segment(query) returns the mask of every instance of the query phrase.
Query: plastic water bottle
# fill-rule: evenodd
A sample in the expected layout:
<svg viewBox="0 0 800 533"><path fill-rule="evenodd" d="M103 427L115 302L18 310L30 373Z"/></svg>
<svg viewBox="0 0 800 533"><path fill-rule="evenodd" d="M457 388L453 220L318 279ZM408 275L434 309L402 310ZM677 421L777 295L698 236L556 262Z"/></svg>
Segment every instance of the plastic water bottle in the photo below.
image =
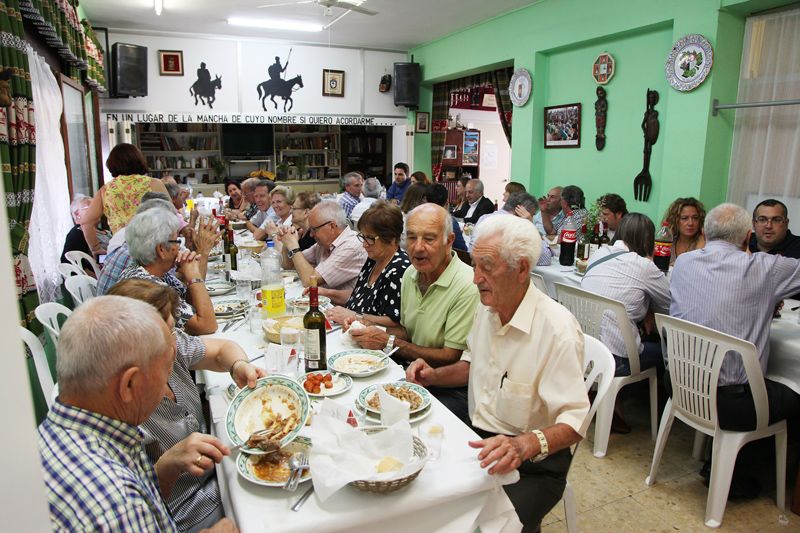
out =
<svg viewBox="0 0 800 533"><path fill-rule="evenodd" d="M277 317L284 315L286 311L285 298L285 292L281 268L280 254L275 250L273 241L267 241L267 249L262 260L262 283L261 287L262 299L262 314L269 318Z"/></svg>

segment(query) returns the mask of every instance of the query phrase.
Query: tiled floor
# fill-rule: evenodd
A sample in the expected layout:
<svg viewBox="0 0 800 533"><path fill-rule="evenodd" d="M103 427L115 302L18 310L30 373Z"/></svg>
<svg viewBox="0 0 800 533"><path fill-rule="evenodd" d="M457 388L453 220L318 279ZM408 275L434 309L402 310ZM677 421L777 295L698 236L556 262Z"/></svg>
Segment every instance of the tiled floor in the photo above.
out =
<svg viewBox="0 0 800 533"><path fill-rule="evenodd" d="M607 456L601 460L592 455L594 426L590 428L588 435L577 451L568 478L576 497L579 531L584 532L678 532L711 531L703 525L707 492L698 473L702 463L691 458L693 433L686 425L677 420L673 425L662 460L656 485L647 487L644 482L649 472L654 444L650 437L649 425L645 409L637 409L630 398L626 402L627 418L634 430L628 435L611 434ZM779 512L775 502L774 475L774 463L764 462L763 495L752 501L728 501L721 530L735 532L779 532L786 533L800 531L800 517L788 511L792 484L787 490L787 525L778 524ZM544 520L542 529L543 533L561 533L566 531L563 503L559 503ZM786 475L791 478L791 469Z"/></svg>

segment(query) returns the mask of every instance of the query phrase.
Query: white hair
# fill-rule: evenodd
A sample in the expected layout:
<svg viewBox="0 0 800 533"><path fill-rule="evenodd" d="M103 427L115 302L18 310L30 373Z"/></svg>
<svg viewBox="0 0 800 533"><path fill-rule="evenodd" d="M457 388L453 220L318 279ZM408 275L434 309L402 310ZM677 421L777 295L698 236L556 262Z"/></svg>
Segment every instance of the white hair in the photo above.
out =
<svg viewBox="0 0 800 533"><path fill-rule="evenodd" d="M442 232L444 244L447 244L450 235L453 234L453 219L449 212L442 207L433 203L429 202L421 204L413 209L406 215L405 224L407 227L408 222L414 214L420 215L424 211L434 210L435 211L442 215Z"/></svg>
<svg viewBox="0 0 800 533"><path fill-rule="evenodd" d="M73 394L77 392L102 390L117 373L132 366L146 367L154 357L164 354L169 346L164 334L165 322L152 305L139 300L118 296L98 296L87 301L78 307L65 322L58 340L57 353L57 381L61 390Z"/></svg>
<svg viewBox="0 0 800 533"><path fill-rule="evenodd" d="M480 179L474 178L468 181L468 183L473 183L475 186L475 191L481 194L483 194L484 190L484 185L483 183Z"/></svg>
<svg viewBox="0 0 800 533"><path fill-rule="evenodd" d="M356 179L358 180L362 180L362 175L357 172L349 172L344 176L343 181L345 185L352 185Z"/></svg>
<svg viewBox="0 0 800 533"><path fill-rule="evenodd" d="M741 207L735 204L729 203L724 203L717 206L708 212L705 218L704 229L705 238L709 241L718 240L729 242L738 246L742 244L747 234L752 228L751 216Z"/></svg>
<svg viewBox="0 0 800 533"><path fill-rule="evenodd" d="M90 203L93 199L81 193L76 193L70 205L70 212L72 216L74 221L77 213L80 209L84 203Z"/></svg>
<svg viewBox="0 0 800 533"><path fill-rule="evenodd" d="M529 221L515 216L494 216L486 219L479 225L475 227L473 243L499 236L501 244L501 257L512 270L518 268L520 260L527 259L531 270L537 263L541 254L542 241L538 232Z"/></svg>
<svg viewBox="0 0 800 533"><path fill-rule="evenodd" d="M166 199L158 198L150 198L152 199L145 200L143 199L137 209L136 214L141 213L154 208L159 208L164 209L168 211L174 211L174 207L172 203Z"/></svg>
<svg viewBox="0 0 800 533"><path fill-rule="evenodd" d="M382 187L378 179L374 177L370 177L365 180L364 185L362 190L362 194L367 197L378 199L382 191Z"/></svg>
<svg viewBox="0 0 800 533"><path fill-rule="evenodd" d="M155 262L157 258L156 249L158 245L165 244L180 228L180 224L175 213L174 208L170 211L166 209L154 208L136 214L126 226L126 241L128 245L130 256L142 266L146 266Z"/></svg>
<svg viewBox="0 0 800 533"><path fill-rule="evenodd" d="M334 222L340 229L348 226L347 218L345 212L337 202L331 200L322 201L315 206L314 206L313 210L318 212L320 217Z"/></svg>

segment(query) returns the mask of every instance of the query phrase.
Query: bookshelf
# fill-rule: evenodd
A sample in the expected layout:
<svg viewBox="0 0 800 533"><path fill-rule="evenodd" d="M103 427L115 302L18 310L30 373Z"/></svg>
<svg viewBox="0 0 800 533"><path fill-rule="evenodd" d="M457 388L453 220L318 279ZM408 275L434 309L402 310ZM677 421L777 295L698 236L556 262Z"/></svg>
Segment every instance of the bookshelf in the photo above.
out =
<svg viewBox="0 0 800 533"><path fill-rule="evenodd" d="M320 126L276 125L274 129L274 137L276 161L280 179L301 180L339 180L341 175L340 138L340 126ZM280 175L285 172L284 177Z"/></svg>
<svg viewBox="0 0 800 533"><path fill-rule="evenodd" d="M387 154L387 134L380 130L362 127L344 128L342 132L342 161L343 173L355 171L361 171L368 177L377 177L382 183L388 175Z"/></svg>
<svg viewBox="0 0 800 533"><path fill-rule="evenodd" d="M199 178L216 176L215 164L222 159L220 149L220 132L218 124L154 123L139 123L136 128L139 147L142 151L153 176L158 177L167 173L182 177L194 177Z"/></svg>

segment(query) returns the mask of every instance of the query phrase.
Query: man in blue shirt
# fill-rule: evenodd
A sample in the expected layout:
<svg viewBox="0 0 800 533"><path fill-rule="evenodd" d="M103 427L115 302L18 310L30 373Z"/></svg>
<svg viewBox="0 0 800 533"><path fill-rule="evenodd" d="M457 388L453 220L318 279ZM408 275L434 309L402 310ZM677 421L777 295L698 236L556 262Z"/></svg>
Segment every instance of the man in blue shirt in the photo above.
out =
<svg viewBox="0 0 800 533"><path fill-rule="evenodd" d="M408 165L402 162L398 162L394 167L394 181L387 191L386 199L396 205L401 203L410 183L409 174L410 176L410 170Z"/></svg>

